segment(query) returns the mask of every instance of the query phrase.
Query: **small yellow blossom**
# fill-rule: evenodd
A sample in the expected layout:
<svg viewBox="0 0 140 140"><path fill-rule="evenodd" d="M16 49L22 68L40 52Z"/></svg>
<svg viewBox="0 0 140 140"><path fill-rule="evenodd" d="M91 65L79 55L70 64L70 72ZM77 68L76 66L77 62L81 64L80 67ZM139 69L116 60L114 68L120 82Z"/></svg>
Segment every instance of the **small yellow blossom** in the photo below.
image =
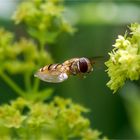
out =
<svg viewBox="0 0 140 140"><path fill-rule="evenodd" d="M110 54L109 52L110 58L105 64L108 67L107 72L110 78L110 80L107 84L108 87L115 92L121 87L122 87L127 79L134 80L138 80L140 77L140 43L139 45L140 39L140 25L136 23L134 24L132 24L130 28L130 35L132 36L128 37L126 36L124 37L120 35L119 35L117 40L116 38L116 43L112 46L114 46L114 48Z"/></svg>

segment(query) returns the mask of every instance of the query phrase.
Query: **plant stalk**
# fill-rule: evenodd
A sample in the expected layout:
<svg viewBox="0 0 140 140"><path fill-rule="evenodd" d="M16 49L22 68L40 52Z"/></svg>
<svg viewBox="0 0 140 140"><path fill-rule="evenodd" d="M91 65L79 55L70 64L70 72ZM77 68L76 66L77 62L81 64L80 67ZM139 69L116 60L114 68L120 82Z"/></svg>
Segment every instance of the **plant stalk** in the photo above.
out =
<svg viewBox="0 0 140 140"><path fill-rule="evenodd" d="M25 85L26 90L29 91L31 90L31 78L30 80L31 76L31 73L28 73L24 75L24 79Z"/></svg>
<svg viewBox="0 0 140 140"><path fill-rule="evenodd" d="M39 88L40 80L36 78L34 82L33 91L36 92L37 92ZM44 51L45 42L44 42L40 40L39 39L40 48L40 50L39 48L40 53ZM39 65L40 65L40 64L39 63Z"/></svg>

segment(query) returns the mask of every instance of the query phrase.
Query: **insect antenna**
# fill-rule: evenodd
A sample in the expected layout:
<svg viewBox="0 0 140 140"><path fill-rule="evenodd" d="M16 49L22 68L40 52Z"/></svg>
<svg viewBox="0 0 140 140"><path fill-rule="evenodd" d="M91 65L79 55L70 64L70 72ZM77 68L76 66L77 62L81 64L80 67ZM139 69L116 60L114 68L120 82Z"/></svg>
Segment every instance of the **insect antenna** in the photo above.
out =
<svg viewBox="0 0 140 140"><path fill-rule="evenodd" d="M90 57L89 59L92 65L97 68L101 68L104 67L104 64L107 59L106 57L102 56L96 56L94 57Z"/></svg>

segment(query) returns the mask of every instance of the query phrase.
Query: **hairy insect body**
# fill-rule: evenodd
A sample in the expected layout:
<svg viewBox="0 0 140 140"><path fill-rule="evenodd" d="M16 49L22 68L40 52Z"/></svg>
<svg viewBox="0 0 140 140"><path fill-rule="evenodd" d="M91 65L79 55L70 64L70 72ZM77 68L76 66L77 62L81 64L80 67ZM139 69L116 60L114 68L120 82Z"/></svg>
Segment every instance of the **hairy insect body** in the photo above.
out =
<svg viewBox="0 0 140 140"><path fill-rule="evenodd" d="M68 60L61 64L52 64L42 67L44 68L39 69L39 71L34 75L44 81L48 82L59 83L57 82L62 82L68 78L70 74L71 75L80 75L84 74L89 73L93 70L93 61L90 60L90 59L83 57L81 58L73 58Z"/></svg>

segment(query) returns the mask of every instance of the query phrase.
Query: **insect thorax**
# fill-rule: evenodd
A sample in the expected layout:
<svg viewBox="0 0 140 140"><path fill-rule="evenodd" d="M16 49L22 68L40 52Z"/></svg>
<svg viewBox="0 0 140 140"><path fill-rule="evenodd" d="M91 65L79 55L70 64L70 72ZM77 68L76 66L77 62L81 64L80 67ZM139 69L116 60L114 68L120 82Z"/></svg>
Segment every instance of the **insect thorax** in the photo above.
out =
<svg viewBox="0 0 140 140"><path fill-rule="evenodd" d="M73 61L72 61L70 66L68 67L70 67L70 71L72 75L74 75L82 73L87 73L92 71L92 66L89 60L89 59L82 57L84 58L73 59Z"/></svg>

